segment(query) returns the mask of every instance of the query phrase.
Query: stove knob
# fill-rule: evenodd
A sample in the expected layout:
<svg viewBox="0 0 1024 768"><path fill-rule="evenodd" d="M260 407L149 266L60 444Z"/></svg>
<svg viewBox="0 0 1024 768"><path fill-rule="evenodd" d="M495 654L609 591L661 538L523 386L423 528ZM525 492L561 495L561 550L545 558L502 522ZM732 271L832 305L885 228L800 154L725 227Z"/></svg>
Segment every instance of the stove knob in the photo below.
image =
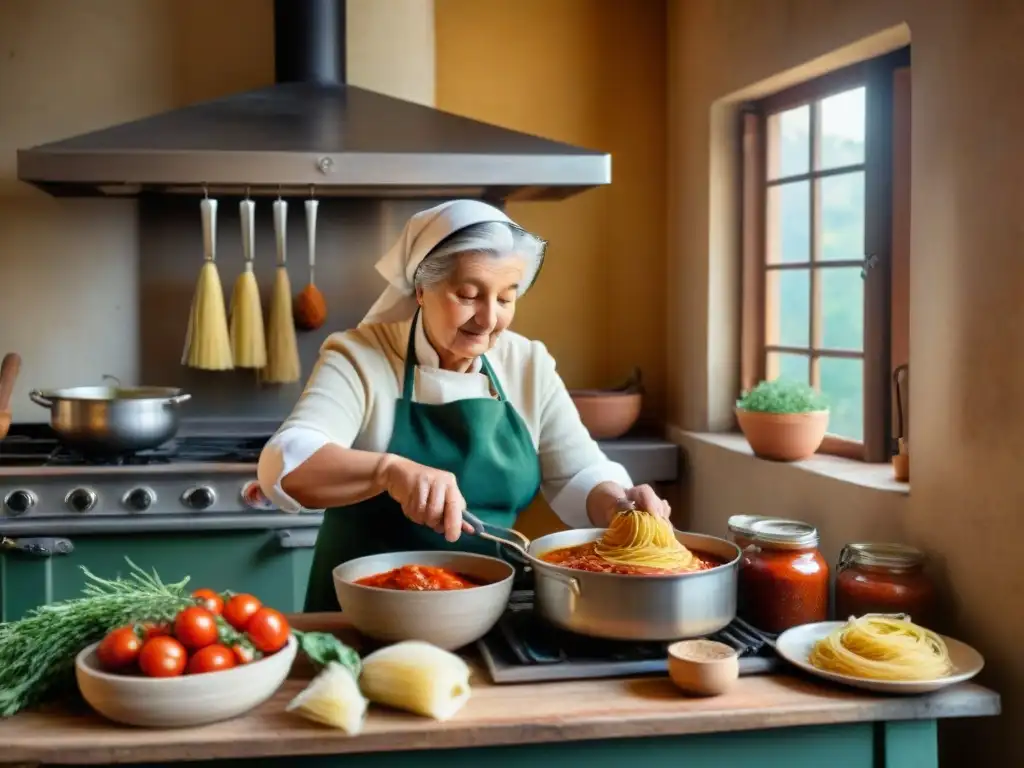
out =
<svg viewBox="0 0 1024 768"><path fill-rule="evenodd" d="M198 487L190 490L185 493L183 499L186 506L196 510L203 510L208 508L214 504L215 500L215 495L213 490L208 487Z"/></svg>
<svg viewBox="0 0 1024 768"><path fill-rule="evenodd" d="M125 507L132 511L141 512L150 508L155 501L155 494L151 489L143 487L138 487L128 492L125 496L123 500Z"/></svg>
<svg viewBox="0 0 1024 768"><path fill-rule="evenodd" d="M66 504L74 511L80 513L84 513L91 510L95 507L97 500L97 496L95 492L86 488L77 488L69 492L65 499Z"/></svg>
<svg viewBox="0 0 1024 768"><path fill-rule="evenodd" d="M4 501L5 507L12 516L19 516L29 511L36 504L36 497L32 492L25 490L16 490L7 495Z"/></svg>

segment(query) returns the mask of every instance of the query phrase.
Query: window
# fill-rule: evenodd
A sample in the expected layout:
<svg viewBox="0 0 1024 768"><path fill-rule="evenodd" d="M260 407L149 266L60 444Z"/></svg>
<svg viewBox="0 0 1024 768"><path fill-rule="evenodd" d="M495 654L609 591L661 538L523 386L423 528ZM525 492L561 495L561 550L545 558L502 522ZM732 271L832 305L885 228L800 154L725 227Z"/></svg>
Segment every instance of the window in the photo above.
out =
<svg viewBox="0 0 1024 768"><path fill-rule="evenodd" d="M908 362L907 324L909 213L909 48L859 64L766 98L743 111L742 256L743 260L742 385L745 390L761 380L780 376L809 382L828 396L831 408L830 427L821 451L872 461L887 461L893 450L892 377L895 366Z"/></svg>

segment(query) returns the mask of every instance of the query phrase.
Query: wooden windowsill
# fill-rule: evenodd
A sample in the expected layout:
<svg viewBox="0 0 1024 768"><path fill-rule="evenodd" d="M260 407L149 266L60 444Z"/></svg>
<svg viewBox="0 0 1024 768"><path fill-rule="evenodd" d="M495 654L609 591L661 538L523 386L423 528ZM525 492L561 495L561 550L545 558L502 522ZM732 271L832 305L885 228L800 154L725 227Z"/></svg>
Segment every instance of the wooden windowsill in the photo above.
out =
<svg viewBox="0 0 1024 768"><path fill-rule="evenodd" d="M778 462L781 471L795 470L809 472L842 482L882 491L909 495L911 484L895 481L893 474L893 469L890 463L868 463L829 455L817 454L809 459L790 463ZM683 446L683 437L719 447L728 451L749 456L752 461L776 464L755 457L743 435L738 433L709 433L685 431L675 427L669 427L669 440Z"/></svg>

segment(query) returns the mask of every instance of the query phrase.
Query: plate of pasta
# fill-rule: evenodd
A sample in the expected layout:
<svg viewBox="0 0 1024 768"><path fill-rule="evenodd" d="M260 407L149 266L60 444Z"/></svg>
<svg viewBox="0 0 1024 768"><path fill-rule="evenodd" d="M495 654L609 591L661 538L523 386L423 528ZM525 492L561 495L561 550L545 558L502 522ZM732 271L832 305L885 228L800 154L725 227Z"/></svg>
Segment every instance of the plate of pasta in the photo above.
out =
<svg viewBox="0 0 1024 768"><path fill-rule="evenodd" d="M984 665L983 657L975 649L960 641L940 635L912 622L907 615L868 614L843 621L822 622L795 627L784 632L776 641L776 650L781 657L810 674L842 684L878 692L912 694L928 693L971 679L981 671Z"/></svg>

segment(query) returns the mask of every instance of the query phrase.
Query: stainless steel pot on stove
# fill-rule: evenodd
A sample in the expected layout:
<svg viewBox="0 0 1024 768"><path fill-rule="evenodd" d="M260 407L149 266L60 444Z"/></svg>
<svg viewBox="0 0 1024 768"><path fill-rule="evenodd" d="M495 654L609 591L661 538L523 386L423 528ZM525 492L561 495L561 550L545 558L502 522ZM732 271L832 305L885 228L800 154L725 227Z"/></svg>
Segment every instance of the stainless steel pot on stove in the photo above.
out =
<svg viewBox="0 0 1024 768"><path fill-rule="evenodd" d="M160 387L124 387L112 377L106 377L116 382L116 386L96 386L49 390L34 390L29 393L30 400L50 411L50 425L65 445L85 455L117 455L155 448L174 437L180 425L180 405L192 397L176 388Z"/></svg>
<svg viewBox="0 0 1024 768"><path fill-rule="evenodd" d="M725 564L709 570L666 576L623 575L576 570L544 562L540 556L555 549L579 545L598 540L605 529L576 529L554 533L530 541L516 531L485 526L473 515L464 513L464 518L474 529L474 534L505 544L527 561L535 575L535 609L549 622L562 629L589 636L620 640L664 641L705 636L727 627L736 616L739 548L729 541L708 535L676 531L676 538L689 549L721 559ZM498 531L512 536L494 535Z"/></svg>

